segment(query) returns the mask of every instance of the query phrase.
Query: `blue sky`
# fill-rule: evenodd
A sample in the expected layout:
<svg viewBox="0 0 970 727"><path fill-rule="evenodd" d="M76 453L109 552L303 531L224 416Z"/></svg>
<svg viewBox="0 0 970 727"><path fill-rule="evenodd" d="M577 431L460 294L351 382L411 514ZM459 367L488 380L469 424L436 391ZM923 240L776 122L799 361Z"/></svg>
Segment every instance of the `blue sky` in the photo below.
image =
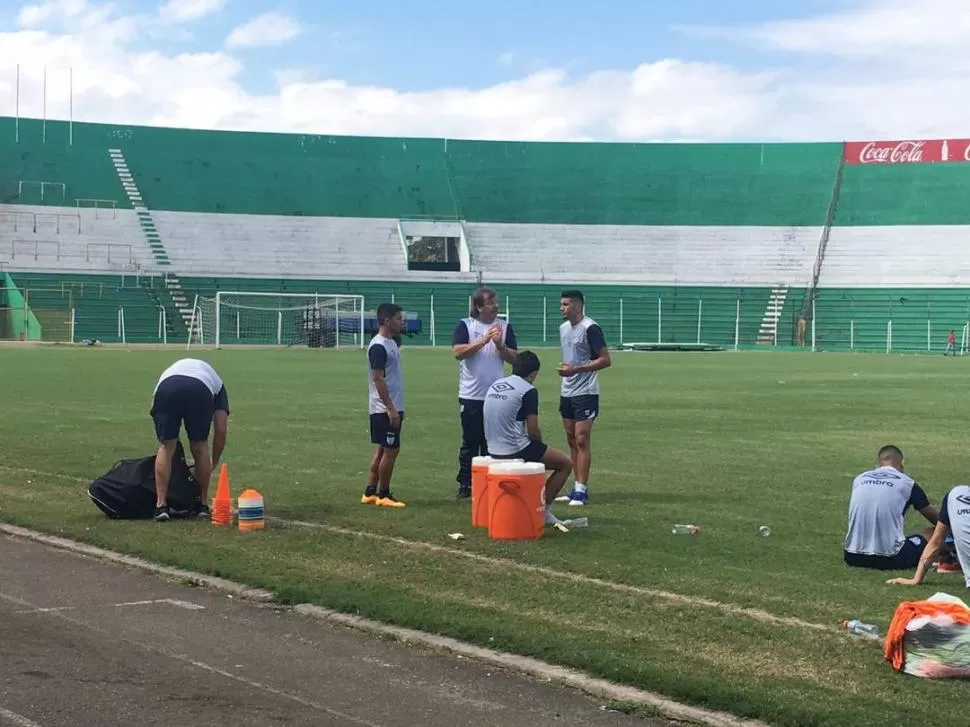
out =
<svg viewBox="0 0 970 727"><path fill-rule="evenodd" d="M494 0L490 2L297 0L3 0L0 11L0 115L16 112L15 66L21 63L20 114L38 116L43 108L43 68L48 68L48 115L65 118L70 98L76 120L180 126L348 134L489 138L652 141L821 140L970 135L970 100L965 81L970 71L970 1L964 0L737 0L731 3L714 0ZM73 95L68 95L68 69L73 69Z"/></svg>

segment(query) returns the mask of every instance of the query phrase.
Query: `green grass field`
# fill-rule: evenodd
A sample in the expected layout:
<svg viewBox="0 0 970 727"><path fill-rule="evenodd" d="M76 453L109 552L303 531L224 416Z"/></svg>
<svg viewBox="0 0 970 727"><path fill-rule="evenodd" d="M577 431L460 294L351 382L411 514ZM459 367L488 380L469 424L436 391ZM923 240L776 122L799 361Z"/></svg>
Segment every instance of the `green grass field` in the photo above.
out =
<svg viewBox="0 0 970 727"><path fill-rule="evenodd" d="M155 449L148 408L156 377L185 350L0 348L0 519L278 591L287 602L311 602L556 662L692 703L784 725L879 726L923 722L929 703L941 724L965 720L965 685L898 676L882 658L882 643L849 636L839 629L841 619L859 617L885 628L898 602L942 591L965 596L961 574L931 574L925 587L907 589L884 585L891 574L850 570L840 560L849 489L853 474L872 465L876 448L890 441L904 448L908 470L923 483L934 503L967 472L968 360L937 357L788 353L614 354L614 366L602 374L602 417L594 429L589 527L524 543L494 543L469 524L469 506L453 499L459 436L455 362L446 350L404 348L408 414L393 489L409 506L401 511L359 505L369 455L365 359L362 351L203 351L226 379L233 410L226 454L233 491L255 486L275 520L262 533L244 534L197 522L111 522L86 498L86 484L122 457L148 455ZM565 446L557 414L557 351L545 351L539 382L544 438L555 446ZM677 521L703 526L699 536L673 536L669 527ZM919 515L908 516L911 531L925 527ZM446 537L457 530L468 536L461 544ZM560 516L575 516L575 509L556 505ZM772 527L770 538L757 535L762 524Z"/></svg>

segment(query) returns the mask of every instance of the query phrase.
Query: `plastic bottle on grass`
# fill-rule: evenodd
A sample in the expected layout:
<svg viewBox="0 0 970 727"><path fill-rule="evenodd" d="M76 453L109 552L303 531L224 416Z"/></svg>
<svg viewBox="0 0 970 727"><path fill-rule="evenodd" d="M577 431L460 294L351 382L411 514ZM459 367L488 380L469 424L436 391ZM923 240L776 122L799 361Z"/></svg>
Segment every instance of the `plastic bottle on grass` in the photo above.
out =
<svg viewBox="0 0 970 727"><path fill-rule="evenodd" d="M857 619L843 621L843 627L851 633L862 636L866 636L879 638L879 630L877 626L865 623Z"/></svg>
<svg viewBox="0 0 970 727"><path fill-rule="evenodd" d="M701 528L692 524L675 524L672 528L672 533L676 535L679 534L685 534L694 535L701 532Z"/></svg>

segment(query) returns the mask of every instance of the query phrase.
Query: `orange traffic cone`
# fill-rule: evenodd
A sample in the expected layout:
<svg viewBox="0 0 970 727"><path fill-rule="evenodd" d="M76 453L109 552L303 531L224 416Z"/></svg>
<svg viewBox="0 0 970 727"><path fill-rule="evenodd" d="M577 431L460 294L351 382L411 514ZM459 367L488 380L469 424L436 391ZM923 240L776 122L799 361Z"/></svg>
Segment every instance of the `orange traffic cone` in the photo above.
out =
<svg viewBox="0 0 970 727"><path fill-rule="evenodd" d="M230 526L232 522L231 501L227 464L223 463L221 466L216 494L212 502L211 509L211 521L214 526Z"/></svg>

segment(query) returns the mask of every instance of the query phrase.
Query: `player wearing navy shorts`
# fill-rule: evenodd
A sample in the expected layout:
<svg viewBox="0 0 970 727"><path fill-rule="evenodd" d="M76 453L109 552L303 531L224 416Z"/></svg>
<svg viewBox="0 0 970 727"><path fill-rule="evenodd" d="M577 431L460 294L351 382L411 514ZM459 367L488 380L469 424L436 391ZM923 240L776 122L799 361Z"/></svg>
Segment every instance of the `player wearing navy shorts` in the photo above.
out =
<svg viewBox="0 0 970 727"><path fill-rule="evenodd" d="M859 474L853 481L849 506L848 529L844 543L844 562L850 566L886 570L915 568L934 529L927 529L920 533L906 536L903 529L905 513L910 506L917 510L934 526L938 521L938 512L930 503L922 487L904 472L903 454L897 446L887 445L879 449L877 467Z"/></svg>
<svg viewBox="0 0 970 727"><path fill-rule="evenodd" d="M522 351L513 358L512 374L493 383L488 389L483 408L485 432L489 454L496 459L517 459L544 464L547 470L552 470L545 484L545 524L553 524L560 521L551 513L550 504L566 482L572 467L569 457L563 452L547 446L542 440L538 419L539 405L538 390L533 386L541 365L538 358L532 351Z"/></svg>
<svg viewBox="0 0 970 727"><path fill-rule="evenodd" d="M155 461L156 506L153 514L156 521L165 521L171 518L167 497L173 459L183 422L194 459L194 476L200 487L200 498L194 514L199 517L209 517L208 490L212 471L218 465L226 443L229 411L228 395L223 380L211 365L204 361L185 357L175 362L162 373L155 386L150 413L159 445ZM211 458L208 443L211 425L214 429Z"/></svg>
<svg viewBox="0 0 970 727"><path fill-rule="evenodd" d="M390 482L400 449L401 430L404 417L404 383L399 340L404 324L402 308L396 304L384 303L377 308L379 328L368 345L367 356L369 373L368 380L368 409L370 421L370 438L375 447L369 469L369 480L361 499L361 503L389 507L404 507L405 503L396 499L390 489Z"/></svg>
<svg viewBox="0 0 970 727"><path fill-rule="evenodd" d="M560 312L565 321L560 328L562 363L556 371L562 377L559 409L575 469L575 481L571 493L558 499L574 506L585 506L589 497L587 489L591 467L591 433L594 421L598 417L600 393L598 371L611 366L611 358L602 329L596 321L584 313L585 299L581 290L566 290L561 293Z"/></svg>

